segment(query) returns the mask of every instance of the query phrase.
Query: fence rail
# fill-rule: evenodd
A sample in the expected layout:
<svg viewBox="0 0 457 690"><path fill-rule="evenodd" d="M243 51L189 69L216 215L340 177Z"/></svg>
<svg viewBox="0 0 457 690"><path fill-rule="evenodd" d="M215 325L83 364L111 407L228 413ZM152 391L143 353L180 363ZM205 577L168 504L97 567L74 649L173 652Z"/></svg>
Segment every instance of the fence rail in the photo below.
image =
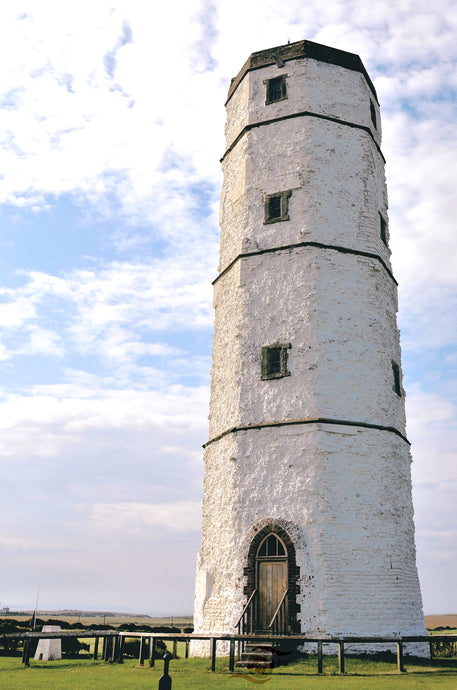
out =
<svg viewBox="0 0 457 690"><path fill-rule="evenodd" d="M334 644L338 646L339 673L345 673L345 644L358 644L375 645L386 644L397 645L397 668L399 672L405 672L404 655L404 644L411 643L451 642L457 643L457 634L422 636L398 636L380 637L358 636L306 636L297 634L291 635L260 635L244 634L211 636L192 633L157 633L104 630L76 631L63 630L56 632L40 632L6 633L0 634L0 644L3 640L14 639L24 640L23 662L27 667L30 661L29 642L34 639L87 638L95 638L94 659L98 657L99 639L103 640L102 659L123 662L123 647L126 638L140 638L139 664L144 665L145 655L145 639L149 640L149 665L154 666L154 655L155 640L172 640L175 646L179 642L186 643L186 659L188 656L189 644L192 640L209 641L211 650L211 670L216 671L217 642L229 642L229 670L233 672L235 664L235 642L248 643L261 643L278 644L285 641L294 643L298 646L311 643L317 645L318 674L323 672L323 645Z"/></svg>

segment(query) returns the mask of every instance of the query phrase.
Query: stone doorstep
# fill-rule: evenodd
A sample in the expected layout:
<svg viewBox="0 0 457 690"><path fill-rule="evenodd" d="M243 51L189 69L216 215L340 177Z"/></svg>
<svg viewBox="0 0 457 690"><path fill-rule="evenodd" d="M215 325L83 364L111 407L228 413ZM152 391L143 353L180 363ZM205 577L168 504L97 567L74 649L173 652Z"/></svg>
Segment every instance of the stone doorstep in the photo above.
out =
<svg viewBox="0 0 457 690"><path fill-rule="evenodd" d="M253 643L247 643L245 650L242 654L241 660L237 662L236 666L243 668L274 668L274 653L271 648L271 645L265 644L265 645Z"/></svg>
<svg viewBox="0 0 457 690"><path fill-rule="evenodd" d="M245 668L249 669L253 668L260 669L269 669L273 668L273 660L269 661L241 660L236 663L236 668Z"/></svg>

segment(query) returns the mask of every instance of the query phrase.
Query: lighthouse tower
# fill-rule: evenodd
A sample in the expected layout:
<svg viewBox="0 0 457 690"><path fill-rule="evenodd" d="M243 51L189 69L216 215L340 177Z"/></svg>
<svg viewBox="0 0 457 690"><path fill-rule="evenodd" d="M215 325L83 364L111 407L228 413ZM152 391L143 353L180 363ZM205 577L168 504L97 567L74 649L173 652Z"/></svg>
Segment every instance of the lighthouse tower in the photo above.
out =
<svg viewBox="0 0 457 690"><path fill-rule="evenodd" d="M374 86L358 56L305 40L252 54L230 85L227 102L226 149L222 161L224 177L221 199L221 235L219 271L214 283L215 332L211 381L210 423L204 458L203 539L197 563L194 630L203 634L235 634L239 621L253 631L355 635L425 635L420 588L416 569L409 444L405 429L405 394L402 384L399 332L396 324L397 284L390 264L389 229L379 106Z"/></svg>

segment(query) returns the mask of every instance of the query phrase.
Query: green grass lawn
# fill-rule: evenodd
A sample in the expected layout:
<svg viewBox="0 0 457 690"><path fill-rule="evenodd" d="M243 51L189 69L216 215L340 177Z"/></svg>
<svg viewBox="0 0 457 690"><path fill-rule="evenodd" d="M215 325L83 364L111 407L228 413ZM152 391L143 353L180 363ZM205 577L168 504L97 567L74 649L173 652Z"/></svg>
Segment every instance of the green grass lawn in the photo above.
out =
<svg viewBox="0 0 457 690"><path fill-rule="evenodd" d="M395 663L350 658L346 658L346 676L337 675L337 662L335 657L324 657L324 676L317 676L317 658L310 657L293 664L262 673L237 670L232 674L228 671L228 659L218 659L216 673L210 672L210 659L173 659L170 664L173 690L190 689L206 690L233 689L246 690L261 686L273 690L288 690L312 688L330 689L335 688L366 690L385 688L427 689L432 688L457 689L457 659L437 659L413 663L406 661L407 674L397 675ZM19 657L0 657L0 689L48 690L72 688L101 690L105 689L157 688L159 679L163 672L163 661L158 661L153 669L138 667L138 661L128 660L124 664L108 663L88 659L41 662L32 660L29 669L23 666Z"/></svg>

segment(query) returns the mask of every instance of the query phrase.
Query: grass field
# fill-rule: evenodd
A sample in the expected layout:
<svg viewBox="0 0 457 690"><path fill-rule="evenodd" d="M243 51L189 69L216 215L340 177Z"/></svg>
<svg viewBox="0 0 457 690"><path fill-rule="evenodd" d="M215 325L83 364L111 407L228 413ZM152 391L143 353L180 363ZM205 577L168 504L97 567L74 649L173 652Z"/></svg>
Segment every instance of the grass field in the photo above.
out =
<svg viewBox="0 0 457 690"><path fill-rule="evenodd" d="M317 660L313 657L263 673L237 670L233 675L229 672L227 659L218 659L216 673L211 673L209 659L172 659L170 666L173 690L196 689L200 690L251 689L257 686L265 686L271 690L288 690L314 688L322 689L369 690L380 688L430 689L457 690L457 658L443 658L413 663L406 660L407 673L398 675L395 663L346 657L346 676L338 676L336 658L325 656L324 661L324 676L317 676ZM0 657L0 690L48 690L74 688L87 690L157 688L159 679L163 672L163 661L156 662L155 668L139 667L137 660L126 660L124 664L107 663L86 658L48 662L40 662L32 660L29 668L24 667L19 657ZM160 618L132 616L106 617L105 624L113 626L132 622L154 626L171 624L183 628L192 626L192 618L187 616ZM96 624L99 629L104 629L102 616L80 616L80 622L85 625ZM454 626L457 620L453 615L427 622L430 630L432 622L438 625ZM76 616L54 616L72 623L79 621ZM457 633L456 629L430 631L437 634ZM178 655L184 657L184 643L178 643ZM93 639L88 638L83 641L89 642L93 652ZM167 643L171 651L172 643Z"/></svg>
<svg viewBox="0 0 457 690"><path fill-rule="evenodd" d="M261 685L271 690L288 690L313 688L330 689L337 688L367 690L382 688L428 689L439 688L450 690L457 689L457 659L444 659L412 663L406 661L407 673L398 675L394 663L346 658L346 676L337 675L337 659L332 657L324 659L324 676L317 676L316 658L310 657L294 664L262 673L256 672L236 671L233 675L228 671L228 659L218 659L216 673L210 673L208 659L171 660L170 669L173 690L197 689L202 690L236 689L245 690ZM71 688L102 690L115 688L128 689L157 688L159 679L163 672L163 662L159 661L153 669L138 666L138 662L130 660L121 665L87 659L46 662L31 661L31 667L25 668L18 657L0 657L0 688L11 690L49 690Z"/></svg>

